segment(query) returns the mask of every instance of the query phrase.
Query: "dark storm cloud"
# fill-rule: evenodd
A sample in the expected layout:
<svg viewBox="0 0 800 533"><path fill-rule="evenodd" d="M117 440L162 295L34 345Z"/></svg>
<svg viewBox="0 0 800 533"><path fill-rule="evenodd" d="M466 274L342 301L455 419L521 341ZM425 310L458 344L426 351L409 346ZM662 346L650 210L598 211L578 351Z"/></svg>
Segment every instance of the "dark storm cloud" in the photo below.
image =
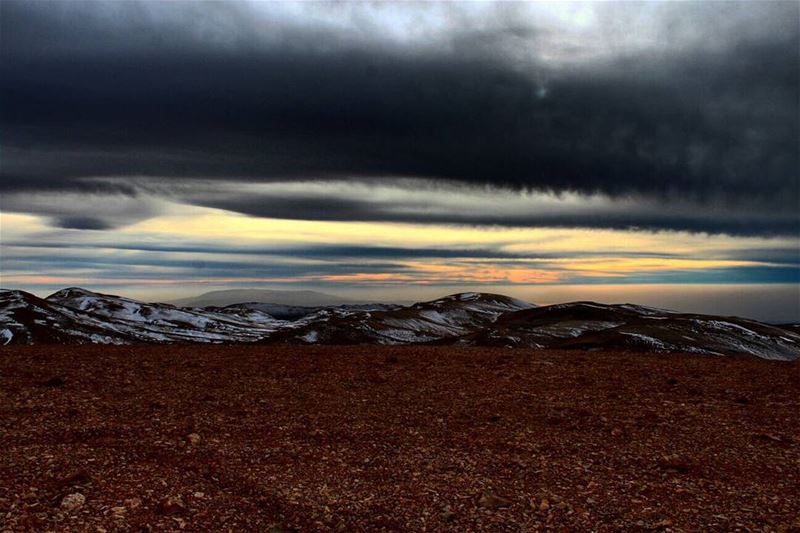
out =
<svg viewBox="0 0 800 533"><path fill-rule="evenodd" d="M655 231L674 230L742 235L800 235L800 218L796 211L776 209L773 213L750 207L716 210L693 202L688 205L674 206L667 202L661 202L600 210L586 206L563 208L558 211L540 212L534 207L528 212L511 211L499 200L490 203L488 194L485 209L457 209L437 203L432 193L430 202L424 202L411 198L380 202L367 198L349 198L304 194L251 194L227 197L221 194L214 198L203 195L199 198L186 197L185 201L199 205L227 210L259 217L301 220L334 221L360 221L504 226L509 227L590 227L625 230L629 229ZM794 198L775 199L793 204Z"/></svg>
<svg viewBox="0 0 800 533"><path fill-rule="evenodd" d="M64 216L56 218L53 222L59 227L70 229L106 230L114 227L102 219L86 216Z"/></svg>
<svg viewBox="0 0 800 533"><path fill-rule="evenodd" d="M117 250L167 253L174 258L176 254L191 254L238 255L275 257L306 258L324 260L355 259L481 259L485 260L506 259L557 259L567 257L590 257L615 255L609 252L591 251L579 251L543 253L517 253L494 248L451 248L372 246L354 246L350 245L334 246L327 245L278 247L267 248L261 247L211 246L207 244L186 244L180 245L140 243L94 243L69 244L52 241L38 240L34 241L9 241L4 243L8 248L31 249L54 249ZM625 251L624 257L650 257L657 258L678 257L673 253L640 251ZM25 253L15 253L7 252L6 259L29 260L47 256ZM95 255L91 254L83 257L88 260ZM777 249L773 253L780 253ZM120 262L128 260L123 258Z"/></svg>
<svg viewBox="0 0 800 533"><path fill-rule="evenodd" d="M4 267L11 269L56 269L63 274L69 274L72 270L84 272L88 269L93 269L92 277L105 278L163 279L165 274L183 277L197 276L231 278L268 277L300 278L306 276L324 276L357 273L401 273L411 270L406 265L391 263L357 263L292 264L288 265L209 260L205 261L187 261L171 258L100 258L92 256L66 256L53 257L41 256L14 257L4 261Z"/></svg>
<svg viewBox="0 0 800 533"><path fill-rule="evenodd" d="M655 199L669 205L727 205L735 215L727 218L671 216L667 207L658 215L624 213L517 217L399 212L370 208L369 198L287 198L282 205L269 205L265 200L225 194L188 198L188 202L260 216L316 219L685 229L712 232L797 234L800 102L798 3L685 3L679 21L688 26L699 12L710 26L694 30L708 34L684 47L643 48L576 63L549 63L534 54L524 62L510 52L545 43L547 28L502 24L478 33L457 24L448 46L401 47L381 42L379 34L356 40L313 26L270 18L246 4L135 3L89 4L0 2L0 80L4 157L0 182L4 209L25 211L30 194L60 191L87 193L94 176L156 176L173 185L190 178L216 178L220 193L228 192L232 181L276 181L314 179L384 179L413 177L482 186ZM54 223L67 227L104 227L120 224L112 217L53 212ZM722 30L733 7L752 16L734 19L748 31ZM119 181L107 194L134 197L137 189ZM791 22L757 26L765 19ZM145 209L122 222L151 214Z"/></svg>
<svg viewBox="0 0 800 533"><path fill-rule="evenodd" d="M46 217L52 225L69 229L104 230L126 225L155 216L159 213L158 203L152 195L144 199L137 189L123 183L93 183L89 180L70 180L50 181L37 188L41 182L28 182L11 180L0 187L0 209L12 212L21 212Z"/></svg>

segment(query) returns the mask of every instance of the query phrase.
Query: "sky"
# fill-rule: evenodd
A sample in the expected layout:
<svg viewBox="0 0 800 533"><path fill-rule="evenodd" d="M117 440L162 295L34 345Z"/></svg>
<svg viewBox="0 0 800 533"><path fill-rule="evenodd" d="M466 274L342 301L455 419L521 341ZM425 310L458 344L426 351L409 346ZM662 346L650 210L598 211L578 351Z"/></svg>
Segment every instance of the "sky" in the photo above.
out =
<svg viewBox="0 0 800 533"><path fill-rule="evenodd" d="M1 1L0 8L0 286L44 294L70 285L151 300L167 300L225 287L311 288L362 300L413 301L464 290L501 292L543 304L569 300L630 301L685 310L737 314L776 321L800 319L800 5L797 1L569 2L335 2Z"/></svg>

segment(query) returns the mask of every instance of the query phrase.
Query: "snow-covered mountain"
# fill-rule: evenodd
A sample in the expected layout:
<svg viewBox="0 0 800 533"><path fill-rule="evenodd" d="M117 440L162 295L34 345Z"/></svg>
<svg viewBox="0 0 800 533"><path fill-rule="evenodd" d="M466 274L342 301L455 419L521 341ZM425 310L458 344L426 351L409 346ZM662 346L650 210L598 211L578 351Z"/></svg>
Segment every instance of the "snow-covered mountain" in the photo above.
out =
<svg viewBox="0 0 800 533"><path fill-rule="evenodd" d="M682 352L708 354L743 354L778 360L792 360L800 357L800 332L789 326L774 326L743 318L679 313L630 304L608 305L591 302L573 302L542 307L504 315L488 327L457 339L458 344L484 346L516 346L554 348L601 348L664 352Z"/></svg>
<svg viewBox="0 0 800 533"><path fill-rule="evenodd" d="M320 344L398 344L421 343L447 339L454 339L478 330L490 324L504 313L532 308L532 304L502 295L482 293L461 293L428 302L417 303L410 306L384 310L338 312L334 309L327 309L305 318L301 327L276 333L269 340L273 342Z"/></svg>
<svg viewBox="0 0 800 533"><path fill-rule="evenodd" d="M180 308L167 304L149 304L126 298L96 293L78 288L67 288L42 299L23 291L0 291L0 338L6 343L50 343L75 342L116 343L205 342L251 342L262 338L285 324L258 310L216 312Z"/></svg>
<svg viewBox="0 0 800 533"><path fill-rule="evenodd" d="M265 303L245 303L223 307L183 308L168 304L148 303L69 287L42 299L24 291L0 290L0 344L81 343L225 343L314 344L423 344L617 350L751 355L769 359L790 360L800 359L800 331L796 325L770 325L742 318L679 313L629 304L613 305L577 302L539 307L501 294L463 293L407 306L383 304L356 304L321 307L290 306Z"/></svg>
<svg viewBox="0 0 800 533"><path fill-rule="evenodd" d="M23 291L1 290L0 295L0 344L48 344L71 343L118 343L135 342L136 339L116 331L103 319L50 302Z"/></svg>
<svg viewBox="0 0 800 533"><path fill-rule="evenodd" d="M402 306L391 304L383 304L379 303L369 304L341 304L325 306L309 306L289 305L274 303L249 302L229 305L224 307L204 307L205 310L224 312L231 312L235 310L247 310L263 312L277 319L284 320L294 321L322 311L336 312L346 314L357 311L373 311L397 309Z"/></svg>

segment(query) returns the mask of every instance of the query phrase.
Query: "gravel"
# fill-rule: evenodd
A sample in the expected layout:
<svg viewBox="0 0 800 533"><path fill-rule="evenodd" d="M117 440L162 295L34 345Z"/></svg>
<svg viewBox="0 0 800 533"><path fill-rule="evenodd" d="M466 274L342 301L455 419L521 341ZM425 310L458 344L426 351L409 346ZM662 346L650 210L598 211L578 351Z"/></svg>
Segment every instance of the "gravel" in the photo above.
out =
<svg viewBox="0 0 800 533"><path fill-rule="evenodd" d="M800 520L800 364L705 356L429 347L235 347L185 346L59 346L3 347L0 354L0 531L534 531L538 530L607 531L799 531ZM60 384L43 386L57 377Z"/></svg>

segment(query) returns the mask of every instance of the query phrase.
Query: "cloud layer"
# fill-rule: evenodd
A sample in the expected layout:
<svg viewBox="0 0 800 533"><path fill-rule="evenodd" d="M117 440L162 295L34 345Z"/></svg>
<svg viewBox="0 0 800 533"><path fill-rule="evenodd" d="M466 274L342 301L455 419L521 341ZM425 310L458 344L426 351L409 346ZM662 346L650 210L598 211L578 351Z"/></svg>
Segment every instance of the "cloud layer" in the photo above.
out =
<svg viewBox="0 0 800 533"><path fill-rule="evenodd" d="M318 220L368 220L408 222L667 229L750 234L800 234L798 177L800 132L800 7L796 2L632 3L566 7L504 6L316 5L225 3L51 3L7 1L0 3L0 80L3 161L0 178L3 209L46 216L55 226L100 230L151 217L160 209L159 198L258 216ZM487 210L462 209L434 198L426 207L408 203L422 181L429 187L463 188L466 197L483 188L489 200ZM546 194L577 196L586 200L552 212L533 201L526 212L522 201ZM376 202L365 182L409 191L394 204ZM281 185L327 181L333 194L280 192ZM517 194L517 210L505 214L490 200ZM273 189L250 190L248 184L273 184ZM69 203L51 201L63 194L72 195Z"/></svg>

